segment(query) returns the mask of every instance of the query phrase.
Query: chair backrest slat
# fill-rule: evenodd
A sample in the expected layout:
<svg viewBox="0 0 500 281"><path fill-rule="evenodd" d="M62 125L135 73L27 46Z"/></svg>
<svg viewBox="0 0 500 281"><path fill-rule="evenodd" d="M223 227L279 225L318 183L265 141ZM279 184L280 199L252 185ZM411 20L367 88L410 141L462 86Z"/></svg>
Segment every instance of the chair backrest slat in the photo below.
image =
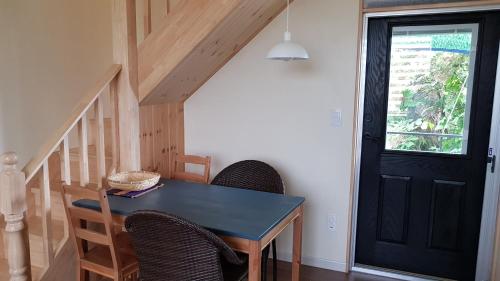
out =
<svg viewBox="0 0 500 281"><path fill-rule="evenodd" d="M211 159L210 157L204 157L192 155L186 155L176 154L174 158L174 166L173 179L195 182L208 184L210 175L210 171ZM185 165L187 164L200 165L204 167L203 174L201 175L189 172L185 172Z"/></svg>
<svg viewBox="0 0 500 281"><path fill-rule="evenodd" d="M195 173L185 172L176 172L175 174L175 178L176 180L189 181L202 183L206 183L206 179L205 176L196 174Z"/></svg>
<svg viewBox="0 0 500 281"><path fill-rule="evenodd" d="M99 201L100 200L100 196L98 192L97 191L97 186L93 185L88 185L86 188L72 185L73 186L64 186L66 187L64 191L68 195L72 196L73 199L81 199L81 198Z"/></svg>
<svg viewBox="0 0 500 281"><path fill-rule="evenodd" d="M74 228L76 238L77 237L86 241L87 241L102 245L107 245L108 247L112 243L107 235L94 231L77 227Z"/></svg>
<svg viewBox="0 0 500 281"><path fill-rule="evenodd" d="M105 222L103 218L101 213L96 211L92 211L92 210L75 207L68 207L71 217L76 218L82 220L94 222L103 224Z"/></svg>

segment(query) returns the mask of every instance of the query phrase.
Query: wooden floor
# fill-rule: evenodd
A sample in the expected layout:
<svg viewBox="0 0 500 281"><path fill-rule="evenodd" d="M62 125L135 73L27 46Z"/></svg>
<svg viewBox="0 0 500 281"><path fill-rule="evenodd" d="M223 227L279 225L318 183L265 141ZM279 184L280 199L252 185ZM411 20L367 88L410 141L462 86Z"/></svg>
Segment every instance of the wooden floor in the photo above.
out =
<svg viewBox="0 0 500 281"><path fill-rule="evenodd" d="M303 265L301 268L301 281L393 281L397 279L395 279L380 277L366 274L358 273L349 273L349 274L318 268ZM279 261L278 264L278 281L291 281L291 264L287 262ZM269 263L268 272L268 276L267 281L272 281L272 265L273 264ZM110 280L105 278L96 278L98 279L91 278L91 280L101 281Z"/></svg>
<svg viewBox="0 0 500 281"><path fill-rule="evenodd" d="M345 273L332 271L303 265L301 268L301 276L300 280L307 281L394 281L395 279L386 278L380 277L359 273L351 273L347 274ZM278 281L287 281L291 280L291 264L287 262L278 261ZM268 276L267 281L272 281L272 264L269 264L268 269Z"/></svg>

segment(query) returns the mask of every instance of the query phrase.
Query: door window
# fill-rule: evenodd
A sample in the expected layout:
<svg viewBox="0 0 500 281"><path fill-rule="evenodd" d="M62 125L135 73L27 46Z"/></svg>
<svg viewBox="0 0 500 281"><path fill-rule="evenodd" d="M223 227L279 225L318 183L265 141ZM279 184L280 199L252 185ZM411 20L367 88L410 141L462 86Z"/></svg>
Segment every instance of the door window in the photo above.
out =
<svg viewBox="0 0 500 281"><path fill-rule="evenodd" d="M474 77L478 24L461 24L459 25L408 26L395 27L392 30L389 84L385 149L396 151L411 151L453 154L467 154L467 143L470 120L470 110L472 99L472 82Z"/></svg>

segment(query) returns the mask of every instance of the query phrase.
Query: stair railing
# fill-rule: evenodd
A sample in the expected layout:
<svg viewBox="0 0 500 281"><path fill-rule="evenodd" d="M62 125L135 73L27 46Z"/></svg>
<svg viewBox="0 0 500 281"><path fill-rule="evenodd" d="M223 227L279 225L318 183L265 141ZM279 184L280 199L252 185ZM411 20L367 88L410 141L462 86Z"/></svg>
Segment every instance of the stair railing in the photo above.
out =
<svg viewBox="0 0 500 281"><path fill-rule="evenodd" d="M88 113L94 113L96 122L95 133L97 185L101 187L108 173L113 173L117 170L119 161L118 145L117 80L118 75L121 70L121 65L112 65L105 74L88 92L77 105L69 119L63 124L30 162L25 167L22 172L16 170L17 158L15 153L5 153L2 158L4 167L0 175L0 186L2 194L2 202L0 211L4 214L6 222L6 232L10 281L21 281L30 280L30 269L29 240L26 234L28 225L23 222L24 214L27 209L26 195L28 183L40 172L40 193L42 228L43 254L44 265L40 277L44 275L53 263L55 258L68 239L68 222L64 219L64 236L58 248L54 251L53 244L51 202L51 180L49 176L49 158L54 152L59 152L61 172L61 180L63 184L71 185L70 156L70 132L76 128L78 135L79 165L79 178L81 186L85 186L90 182L88 144ZM109 89L111 112L111 145L112 163L107 172L105 153L104 129L104 95L106 89Z"/></svg>

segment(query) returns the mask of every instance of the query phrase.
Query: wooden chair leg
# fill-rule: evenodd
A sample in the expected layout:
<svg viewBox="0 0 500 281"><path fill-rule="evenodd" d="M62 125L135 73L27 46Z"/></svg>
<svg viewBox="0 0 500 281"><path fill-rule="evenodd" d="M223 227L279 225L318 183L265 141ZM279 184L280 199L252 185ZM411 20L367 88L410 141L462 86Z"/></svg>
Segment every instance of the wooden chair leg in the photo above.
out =
<svg viewBox="0 0 500 281"><path fill-rule="evenodd" d="M87 280L86 275L86 270L79 268L77 276L77 280L80 281L85 281Z"/></svg>
<svg viewBox="0 0 500 281"><path fill-rule="evenodd" d="M273 262L273 281L277 281L277 253L276 240L273 240L272 243Z"/></svg>

